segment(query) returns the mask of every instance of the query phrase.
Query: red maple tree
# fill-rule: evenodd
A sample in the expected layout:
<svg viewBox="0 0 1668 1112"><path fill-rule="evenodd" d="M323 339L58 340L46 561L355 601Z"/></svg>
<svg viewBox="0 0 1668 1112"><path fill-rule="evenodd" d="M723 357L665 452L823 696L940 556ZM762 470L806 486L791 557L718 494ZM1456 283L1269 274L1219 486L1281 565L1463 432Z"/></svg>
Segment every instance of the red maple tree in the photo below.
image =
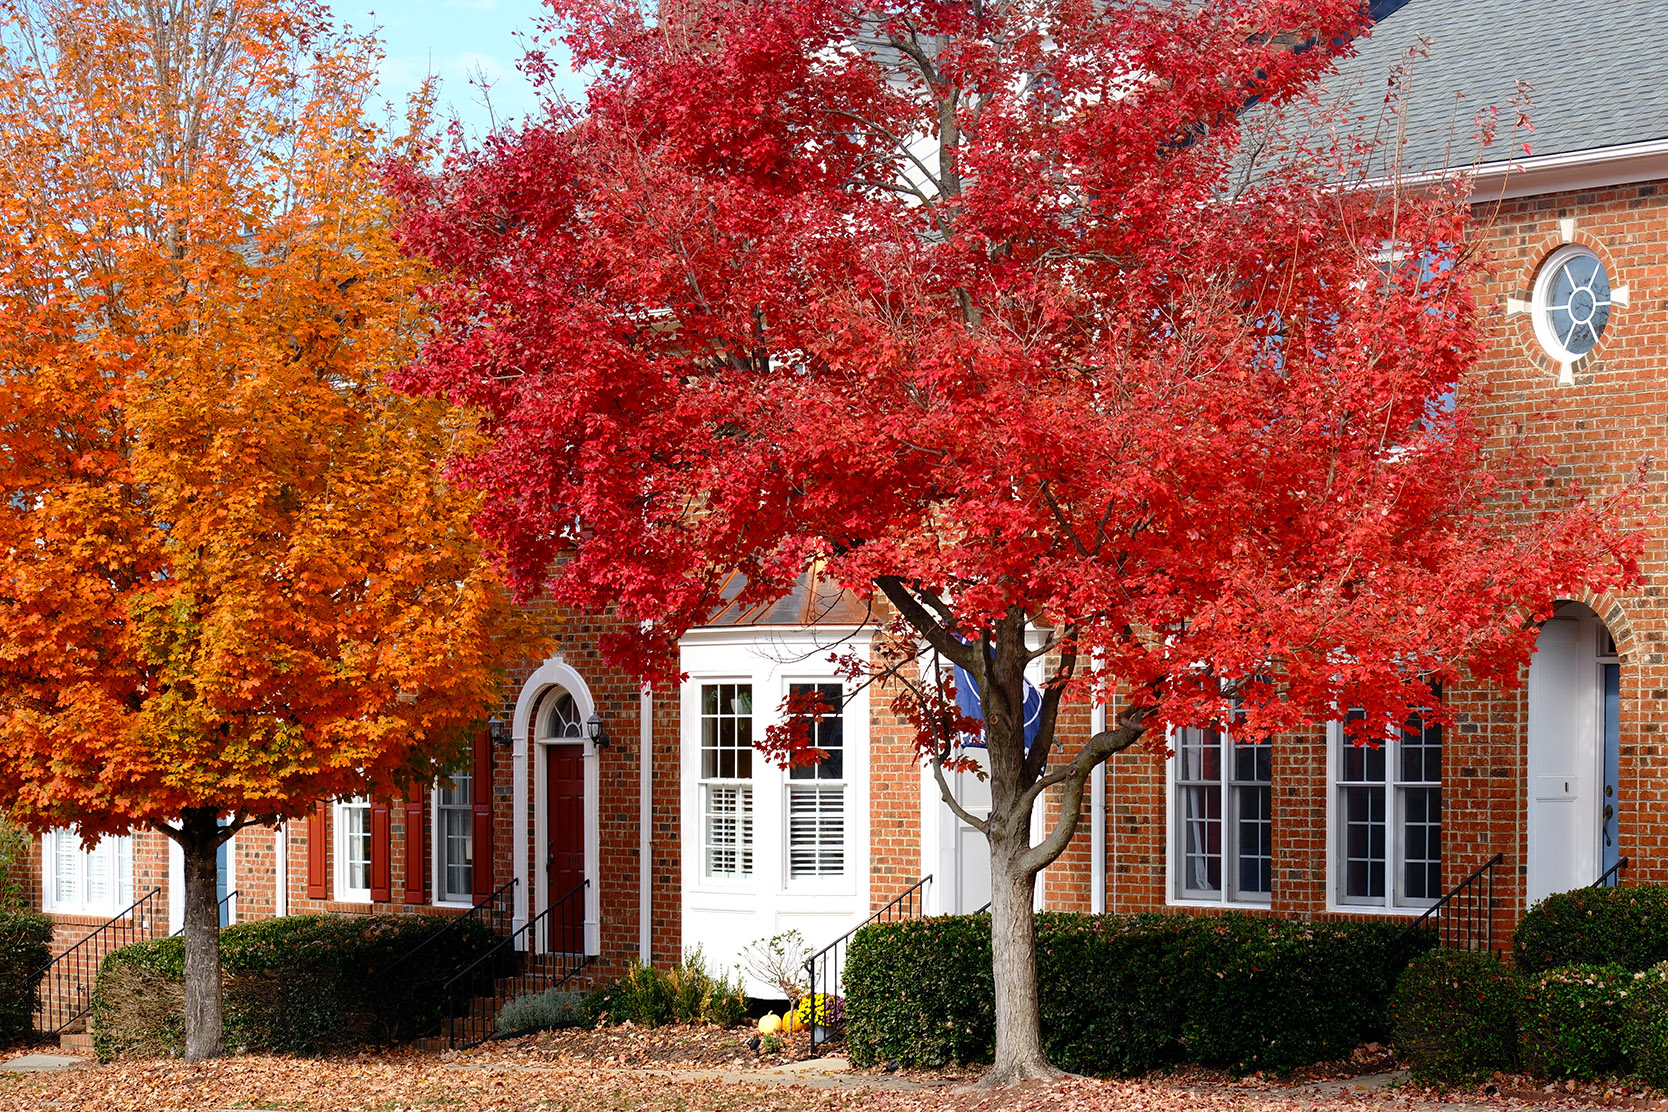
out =
<svg viewBox="0 0 1668 1112"><path fill-rule="evenodd" d="M1480 265L1463 189L1336 188L1363 151L1278 143L1251 157L1244 119L1299 106L1363 26L1356 0L1240 0L1106 4L1093 0L662 0L558 0L577 60L598 70L583 111L554 104L544 120L453 158L441 172L396 169L408 243L440 268L440 330L403 383L488 412L491 444L458 465L489 497L478 524L501 549L517 585L626 619L611 652L649 675L675 677L677 638L712 615L739 572L742 605L780 598L807 566L891 607L896 638L862 669L890 669L924 757L940 772L963 758L951 692L914 663L925 645L966 670L983 704L992 809L983 820L946 801L989 839L998 1054L991 1084L1050 1072L1038 1031L1032 912L1035 877L1072 838L1092 768L1142 739L1162 752L1168 728L1225 722L1250 741L1359 709L1362 736L1379 736L1461 676L1514 683L1554 598L1635 577L1632 542L1576 490L1551 500L1454 398L1483 345L1471 289ZM1108 728L1067 743L1055 726L1068 695L1112 704ZM1026 671L1045 662L1037 742L1023 744ZM1060 821L1033 846L1031 812L1048 789L1061 793ZM808 742L778 735L779 757Z"/></svg>

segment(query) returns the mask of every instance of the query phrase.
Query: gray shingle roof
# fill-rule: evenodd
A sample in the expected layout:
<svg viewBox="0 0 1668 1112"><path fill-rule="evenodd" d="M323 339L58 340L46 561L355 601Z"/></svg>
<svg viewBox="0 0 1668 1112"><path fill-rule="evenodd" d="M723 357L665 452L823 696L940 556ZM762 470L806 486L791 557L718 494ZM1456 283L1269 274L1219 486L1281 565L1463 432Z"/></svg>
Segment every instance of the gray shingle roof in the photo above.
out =
<svg viewBox="0 0 1668 1112"><path fill-rule="evenodd" d="M1352 95L1360 109L1373 108L1383 96L1388 75L1423 38L1429 41L1429 55L1412 61L1404 170L1417 172L1470 166L1475 152L1475 117L1491 105L1500 109L1500 139L1480 156L1483 164L1523 160L1523 149L1506 150L1514 111L1510 105L1520 80L1530 83L1532 132L1519 134L1536 158L1668 138L1668 45L1662 32L1668 23L1668 0L1541 0L1410 0L1388 12L1326 86L1335 94Z"/></svg>

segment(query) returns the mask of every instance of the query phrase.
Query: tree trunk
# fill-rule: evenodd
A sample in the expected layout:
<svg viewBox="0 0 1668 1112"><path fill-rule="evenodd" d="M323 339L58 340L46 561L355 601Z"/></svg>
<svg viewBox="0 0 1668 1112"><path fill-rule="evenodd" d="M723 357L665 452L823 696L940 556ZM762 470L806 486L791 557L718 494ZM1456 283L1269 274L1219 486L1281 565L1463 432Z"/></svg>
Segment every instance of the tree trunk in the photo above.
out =
<svg viewBox="0 0 1668 1112"><path fill-rule="evenodd" d="M1033 1079L1055 1079L1065 1074L1049 1062L1042 1043L1034 930L1035 876L1022 870L1018 859L1029 847L1029 821L1016 831L1001 829L1009 824L992 823L987 835L990 841L992 900L991 904L992 968L995 996L995 1063L979 1084L983 1088L998 1088Z"/></svg>
<svg viewBox="0 0 1668 1112"><path fill-rule="evenodd" d="M190 808L182 814L180 826L184 879L184 928L185 1058L190 1063L224 1055L219 924L217 851L221 840L217 812L208 808Z"/></svg>

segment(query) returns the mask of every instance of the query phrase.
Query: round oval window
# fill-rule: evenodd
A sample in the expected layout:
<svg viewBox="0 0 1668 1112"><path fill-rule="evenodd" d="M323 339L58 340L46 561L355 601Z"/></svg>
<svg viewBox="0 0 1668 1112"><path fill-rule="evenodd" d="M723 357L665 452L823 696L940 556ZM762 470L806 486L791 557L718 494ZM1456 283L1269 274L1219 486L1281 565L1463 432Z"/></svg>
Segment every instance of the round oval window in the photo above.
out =
<svg viewBox="0 0 1668 1112"><path fill-rule="evenodd" d="M1534 321L1540 342L1560 362L1571 363L1590 352L1603 334L1610 314L1611 290L1607 273L1601 260L1591 251L1583 247L1565 246L1550 254L1537 276L1534 293Z"/></svg>

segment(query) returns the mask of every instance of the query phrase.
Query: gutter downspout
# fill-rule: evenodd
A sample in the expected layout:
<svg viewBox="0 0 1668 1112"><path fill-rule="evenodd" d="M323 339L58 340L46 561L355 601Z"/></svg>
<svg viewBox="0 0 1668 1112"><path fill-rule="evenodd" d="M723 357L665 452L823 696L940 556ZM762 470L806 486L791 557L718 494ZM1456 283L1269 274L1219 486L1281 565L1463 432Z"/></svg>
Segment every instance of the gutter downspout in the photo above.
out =
<svg viewBox="0 0 1668 1112"><path fill-rule="evenodd" d="M274 869L274 917L282 917L288 915L288 851L287 822L281 820L275 828L274 839L275 864Z"/></svg>
<svg viewBox="0 0 1668 1112"><path fill-rule="evenodd" d="M640 687L639 708L639 934L639 962L652 963L652 885L653 881L652 788L653 697L650 685L646 682Z"/></svg>
<svg viewBox="0 0 1668 1112"><path fill-rule="evenodd" d="M1106 910L1106 887L1107 875L1106 840L1107 765L1102 761L1091 772L1091 890L1090 909L1092 914L1104 914ZM1098 733L1106 728L1107 711L1104 703L1096 703L1091 712L1091 735Z"/></svg>

